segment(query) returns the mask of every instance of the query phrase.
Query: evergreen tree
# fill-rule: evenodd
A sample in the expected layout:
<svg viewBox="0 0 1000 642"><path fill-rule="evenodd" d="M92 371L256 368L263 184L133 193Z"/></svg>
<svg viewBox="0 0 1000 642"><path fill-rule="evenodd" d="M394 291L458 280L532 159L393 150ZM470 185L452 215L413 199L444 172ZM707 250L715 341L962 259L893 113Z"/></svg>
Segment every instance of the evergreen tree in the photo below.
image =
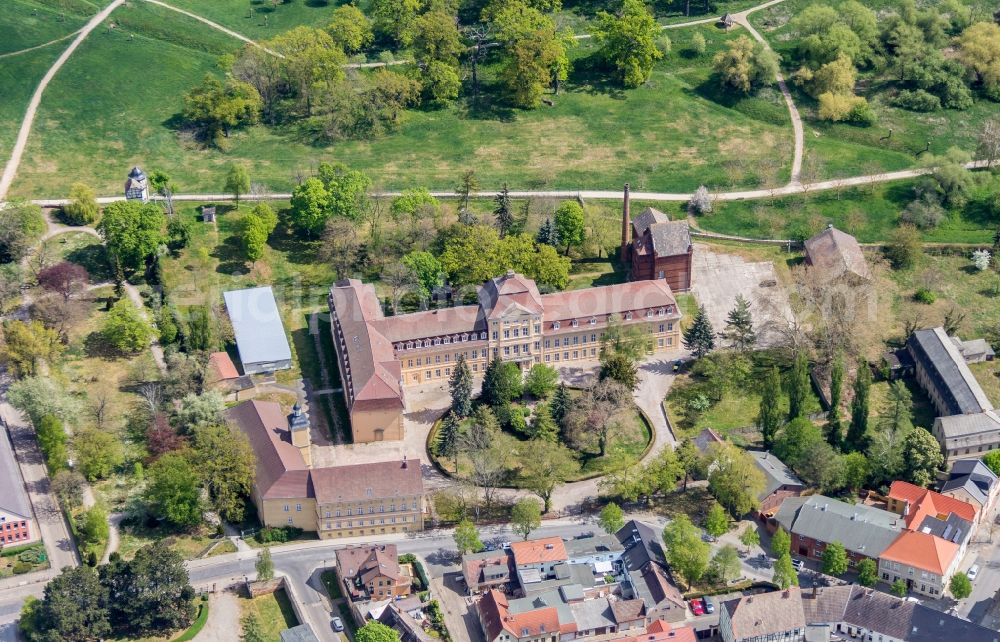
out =
<svg viewBox="0 0 1000 642"><path fill-rule="evenodd" d="M752 351L758 339L753 328L752 316L749 302L740 294L736 297L735 307L728 313L725 329L722 334L725 340L729 343L730 347L741 352L747 352Z"/></svg>
<svg viewBox="0 0 1000 642"><path fill-rule="evenodd" d="M512 206L507 183L505 182L500 193L494 197L495 206L494 213L496 220L496 224L501 238L505 237L511 230L515 223Z"/></svg>
<svg viewBox="0 0 1000 642"><path fill-rule="evenodd" d="M842 356L838 353L834 358L831 370L830 399L830 408L827 421L827 439L831 446L838 448L842 445L843 438L840 414L840 407L842 396L844 369Z"/></svg>
<svg viewBox="0 0 1000 642"><path fill-rule="evenodd" d="M460 354L454 370L449 384L453 410L456 415L461 418L467 417L471 413L472 407L472 392L473 380L471 371L465 359L464 354Z"/></svg>
<svg viewBox="0 0 1000 642"><path fill-rule="evenodd" d="M560 383L553 396L549 406L549 411L552 417L557 423L561 424L569 407L570 402L568 390L565 383Z"/></svg>
<svg viewBox="0 0 1000 642"><path fill-rule="evenodd" d="M520 396L522 383L520 370L515 363L503 361L498 355L488 365L484 375L481 398L483 402L494 407L506 404Z"/></svg>
<svg viewBox="0 0 1000 642"><path fill-rule="evenodd" d="M559 428L552 416L548 405L544 403L538 403L533 414L531 428L531 435L533 439L538 439L553 442L558 442Z"/></svg>
<svg viewBox="0 0 1000 642"><path fill-rule="evenodd" d="M715 346L715 334L705 308L703 304L699 309L691 325L683 333L683 343L686 348L692 351L696 358L701 358L710 352Z"/></svg>
<svg viewBox="0 0 1000 642"><path fill-rule="evenodd" d="M780 373L775 365L769 371L765 377L761 397L759 412L757 419L757 424L761 431L765 449L769 449L773 446L776 436L781 424L780 402L781 398L781 386Z"/></svg>
<svg viewBox="0 0 1000 642"><path fill-rule="evenodd" d="M546 244L554 247L558 247L559 241L558 231L552 222L550 217L547 217L541 226L535 240L541 244Z"/></svg>
<svg viewBox="0 0 1000 642"><path fill-rule="evenodd" d="M871 381L871 374L867 363L862 361L859 365L853 389L854 395L851 406L851 423L846 436L846 447L855 451L863 451L866 445L869 420L869 397Z"/></svg>
<svg viewBox="0 0 1000 642"><path fill-rule="evenodd" d="M790 421L805 415L805 403L809 389L808 358L804 352L799 352L794 360L792 369L789 374L788 385L789 408L788 419Z"/></svg>
<svg viewBox="0 0 1000 642"><path fill-rule="evenodd" d="M444 418L436 436L435 447L435 453L440 457L449 457L454 459L456 471L458 466L459 443L461 436L461 424L454 412L449 412Z"/></svg>

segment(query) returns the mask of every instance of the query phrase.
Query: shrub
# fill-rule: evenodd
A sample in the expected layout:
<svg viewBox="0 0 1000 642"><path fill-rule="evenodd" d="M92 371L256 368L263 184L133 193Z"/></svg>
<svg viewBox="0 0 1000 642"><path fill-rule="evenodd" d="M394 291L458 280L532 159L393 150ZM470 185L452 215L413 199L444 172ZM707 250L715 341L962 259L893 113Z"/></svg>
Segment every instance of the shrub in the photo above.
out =
<svg viewBox="0 0 1000 642"><path fill-rule="evenodd" d="M23 574L31 572L33 566L29 563L19 561L14 564L13 569L13 574L18 575Z"/></svg>
<svg viewBox="0 0 1000 642"><path fill-rule="evenodd" d="M302 534L302 529L290 526L284 526L282 527L265 527L260 530L256 537L257 541L262 544L282 543L299 538Z"/></svg>
<svg viewBox="0 0 1000 642"><path fill-rule="evenodd" d="M921 303L928 304L932 304L936 301L936 296L934 292L926 288L919 288L914 295L914 299Z"/></svg>
<svg viewBox="0 0 1000 642"><path fill-rule="evenodd" d="M989 251L984 249L974 250L971 257L974 265L979 271L984 271L990 266L992 257Z"/></svg>
<svg viewBox="0 0 1000 642"><path fill-rule="evenodd" d="M898 107L912 111L923 112L929 112L936 111L941 109L941 100L936 96L922 89L914 90L901 90L892 100L892 104Z"/></svg>
<svg viewBox="0 0 1000 642"><path fill-rule="evenodd" d="M901 220L915 226L920 229L935 229L945 217L945 211L937 197L931 193L926 193L909 203L901 213Z"/></svg>

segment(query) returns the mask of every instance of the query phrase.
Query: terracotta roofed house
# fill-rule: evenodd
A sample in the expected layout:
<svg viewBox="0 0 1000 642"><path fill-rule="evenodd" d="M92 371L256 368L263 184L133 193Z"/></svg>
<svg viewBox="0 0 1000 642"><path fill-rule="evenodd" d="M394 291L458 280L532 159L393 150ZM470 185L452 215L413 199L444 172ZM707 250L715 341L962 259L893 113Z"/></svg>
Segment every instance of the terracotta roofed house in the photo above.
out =
<svg viewBox="0 0 1000 642"><path fill-rule="evenodd" d="M278 403L252 400L243 402L226 410L225 415L232 428L245 433L256 457L256 473L252 495L257 506L260 519L265 526L291 526L317 532L320 538L359 536L422 530L425 508L424 489L419 460L386 461L342 466L316 467L311 466L309 427L297 407L287 416Z"/></svg>
<svg viewBox="0 0 1000 642"><path fill-rule="evenodd" d="M397 547L391 544L385 545L353 546L336 551L338 573L353 602L362 599L377 600L392 599L409 595L412 583L411 577L402 572L398 559Z"/></svg>
<svg viewBox="0 0 1000 642"><path fill-rule="evenodd" d="M543 577L551 575L556 564L567 562L569 558L562 537L549 537L541 539L516 542L511 543L510 550L520 582L525 585L524 573L532 571Z"/></svg>
<svg viewBox="0 0 1000 642"><path fill-rule="evenodd" d="M533 280L511 271L480 286L476 304L386 317L373 287L356 280L339 280L329 291L333 338L355 443L402 439L406 386L447 382L458 359L463 355L474 375L481 375L494 357L517 364L525 371L537 362L553 365L597 359L601 335L612 321L646 328L650 333L654 353L680 348L680 314L673 293L665 281L644 281L542 295Z"/></svg>
<svg viewBox="0 0 1000 642"><path fill-rule="evenodd" d="M563 633L558 612L555 607L543 607L529 612L516 614L510 612L508 598L497 590L491 590L476 604L481 625L487 642L557 642ZM575 623L571 626L567 625L567 634L575 630Z"/></svg>
<svg viewBox="0 0 1000 642"><path fill-rule="evenodd" d="M978 515L977 507L969 503L904 481L898 480L891 483L888 498L888 509L903 516L908 529L919 530L927 517L936 517L954 514L968 522L976 522Z"/></svg>
<svg viewBox="0 0 1000 642"><path fill-rule="evenodd" d="M951 576L955 571L962 557L959 552L964 549L959 544L922 531L905 531L887 548L882 552L879 561L879 574L884 581L891 584L901 579L906 582L908 590L934 597L941 597Z"/></svg>

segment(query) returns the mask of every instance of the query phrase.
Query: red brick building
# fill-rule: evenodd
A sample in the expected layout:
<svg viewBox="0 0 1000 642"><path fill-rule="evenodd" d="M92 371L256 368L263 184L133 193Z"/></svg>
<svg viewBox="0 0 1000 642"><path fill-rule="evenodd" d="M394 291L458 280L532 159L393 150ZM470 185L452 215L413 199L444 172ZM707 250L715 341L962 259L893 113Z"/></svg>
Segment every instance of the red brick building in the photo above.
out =
<svg viewBox="0 0 1000 642"><path fill-rule="evenodd" d="M624 193L621 257L622 262L630 268L630 280L644 280L665 279L673 291L688 291L691 287L693 247L687 221L670 221L666 214L649 207L631 221L629 187L626 183Z"/></svg>
<svg viewBox="0 0 1000 642"><path fill-rule="evenodd" d="M33 516L32 509L14 452L6 430L0 429L0 548L15 546L37 541L39 537L33 526Z"/></svg>

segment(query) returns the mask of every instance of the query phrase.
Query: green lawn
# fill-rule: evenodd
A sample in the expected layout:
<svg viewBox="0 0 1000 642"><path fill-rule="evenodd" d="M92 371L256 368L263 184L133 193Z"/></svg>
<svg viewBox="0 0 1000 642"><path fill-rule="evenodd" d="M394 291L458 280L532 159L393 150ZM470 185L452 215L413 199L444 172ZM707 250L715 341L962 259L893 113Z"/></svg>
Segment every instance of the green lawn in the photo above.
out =
<svg viewBox="0 0 1000 642"><path fill-rule="evenodd" d="M900 212L914 198L917 181L907 180L870 186L838 189L768 199L716 202L713 213L699 217L697 224L705 230L757 238L807 238L821 231L830 223L854 235L863 243L885 241L897 226ZM960 210L956 209L937 228L924 233L924 240L929 242L986 243L991 242L995 226L984 205L990 189L983 187L975 190L970 205ZM977 179L985 180L987 175L976 173Z"/></svg>
<svg viewBox="0 0 1000 642"><path fill-rule="evenodd" d="M4 88L0 94L0 157L4 158L4 163L8 158L30 98L37 84L60 53L60 47L57 45L16 56L0 59L0 87Z"/></svg>
<svg viewBox="0 0 1000 642"><path fill-rule="evenodd" d="M997 104L978 97L972 108L966 111L944 110L928 113L913 112L890 105L888 99L892 85L883 75L864 69L859 75L858 93L868 99L878 119L874 126L864 127L841 123L837 124L817 120L816 101L792 85L797 106L804 119L806 152L814 157L819 175L832 177L868 173L876 168L889 171L913 165L919 160L919 153L929 144L931 153L940 154L954 145L974 154L980 124L988 117L997 113ZM794 72L795 42L789 20L806 6L818 3L813 0L789 0L750 15L751 21L782 57L786 72ZM1000 8L996 0L974 0L963 4L973 6L979 20ZM898 8L898 4L890 0L862 0L863 4L879 13ZM824 0L823 4L836 7L843 0Z"/></svg>
<svg viewBox="0 0 1000 642"><path fill-rule="evenodd" d="M657 66L648 85L624 92L590 69L594 43L582 40L571 52L578 63L553 106L524 112L495 106L472 113L462 104L443 110L422 109L406 112L399 131L373 141L344 141L320 148L298 138L294 131L259 126L233 135L229 152L203 148L174 128L184 93L207 73L218 73L217 54L238 49L239 42L177 13L140 2L118 9L113 16L122 26L109 33L99 28L74 55L48 89L14 191L17 195L64 193L73 180L83 180L105 194L119 193L123 174L132 163L169 172L182 191L220 190L224 165L239 159L250 166L252 178L274 189L291 189L296 172L307 171L321 160L341 160L371 173L378 187L427 186L438 189L451 187L464 169L475 168L484 189L493 189L504 181L521 188L613 187L629 180L635 189L692 190L702 183L720 186L784 182L791 153L787 114L777 92L743 99L719 95L710 79L710 56L734 33L726 34L711 26L671 31L675 51ZM696 28L706 35L709 50L702 57L688 57L687 43Z"/></svg>
<svg viewBox="0 0 1000 642"><path fill-rule="evenodd" d="M261 626L261 631L265 639L271 642L277 642L280 637L280 632L299 624L287 594L283 589L270 594L251 599L240 599L240 605L243 616L255 614Z"/></svg>
<svg viewBox="0 0 1000 642"><path fill-rule="evenodd" d="M77 30L86 22L89 16L97 12L98 6L84 0L5 0L0 20L0 33L4 34L0 42L0 54L18 51L45 43L60 38ZM54 51L60 49L58 44L53 46Z"/></svg>

